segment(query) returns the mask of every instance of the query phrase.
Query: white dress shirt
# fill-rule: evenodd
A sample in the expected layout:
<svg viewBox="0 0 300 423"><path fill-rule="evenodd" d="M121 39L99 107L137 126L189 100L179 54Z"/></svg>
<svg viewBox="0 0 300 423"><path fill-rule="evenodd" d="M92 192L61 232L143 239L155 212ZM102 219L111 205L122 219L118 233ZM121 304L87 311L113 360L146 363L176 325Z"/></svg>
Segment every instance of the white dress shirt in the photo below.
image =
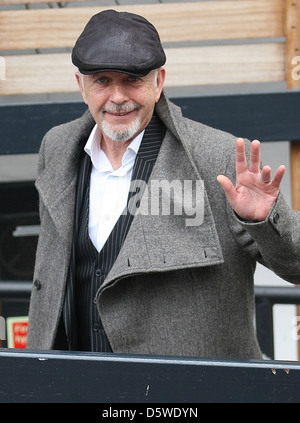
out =
<svg viewBox="0 0 300 423"><path fill-rule="evenodd" d="M120 168L114 170L106 155L101 148L101 132L96 124L95 125L84 148L86 153L91 157L92 165L90 184L89 224L89 235L91 240L98 251L100 252L119 217L126 205L132 174L133 167L135 160L144 132L141 133L130 143L122 157L122 164Z"/></svg>

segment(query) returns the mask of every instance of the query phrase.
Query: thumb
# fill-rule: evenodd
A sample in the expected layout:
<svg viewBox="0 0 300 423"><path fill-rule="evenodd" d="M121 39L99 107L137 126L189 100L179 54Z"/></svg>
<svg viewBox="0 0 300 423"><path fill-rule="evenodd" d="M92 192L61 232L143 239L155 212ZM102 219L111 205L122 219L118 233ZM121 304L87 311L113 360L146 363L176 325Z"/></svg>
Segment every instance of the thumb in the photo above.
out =
<svg viewBox="0 0 300 423"><path fill-rule="evenodd" d="M230 179L223 175L218 175L217 178L217 180L220 184L226 193L230 193L231 190L235 188L230 180Z"/></svg>
<svg viewBox="0 0 300 423"><path fill-rule="evenodd" d="M218 175L217 180L219 182L226 194L230 203L234 202L236 194L236 191L234 186L230 180L230 179L223 175Z"/></svg>

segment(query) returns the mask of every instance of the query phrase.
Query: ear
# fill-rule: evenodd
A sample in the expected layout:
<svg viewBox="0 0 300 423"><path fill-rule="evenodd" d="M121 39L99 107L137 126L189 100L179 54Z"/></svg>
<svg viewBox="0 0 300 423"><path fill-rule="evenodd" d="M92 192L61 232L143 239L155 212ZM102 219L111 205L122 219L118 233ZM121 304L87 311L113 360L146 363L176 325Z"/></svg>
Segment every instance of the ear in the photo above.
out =
<svg viewBox="0 0 300 423"><path fill-rule="evenodd" d="M158 71L157 78L157 86L156 91L157 89L156 96L156 102L158 102L159 98L160 98L164 83L165 79L165 75L166 73L165 68L161 67Z"/></svg>
<svg viewBox="0 0 300 423"><path fill-rule="evenodd" d="M85 103L87 104L87 100L86 98L84 86L83 81L83 76L78 73L80 72L76 71L75 74L76 79L81 92L82 97Z"/></svg>

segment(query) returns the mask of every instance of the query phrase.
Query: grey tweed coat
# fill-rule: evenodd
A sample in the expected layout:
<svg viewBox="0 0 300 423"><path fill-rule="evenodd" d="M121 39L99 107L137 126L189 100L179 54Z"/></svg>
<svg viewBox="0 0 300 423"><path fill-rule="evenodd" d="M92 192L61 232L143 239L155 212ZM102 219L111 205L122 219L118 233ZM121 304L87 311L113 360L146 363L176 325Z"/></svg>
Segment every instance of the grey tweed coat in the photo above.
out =
<svg viewBox="0 0 300 423"><path fill-rule="evenodd" d="M163 93L155 108L168 129L150 179L171 181L204 180L204 215L200 225L187 225L187 213L166 215L146 213L135 216L125 242L111 271L97 295L98 309L113 350L118 353L130 353L196 356L201 357L245 359L262 357L254 329L254 297L253 276L257 260L285 279L294 283L300 283L300 214L290 210L281 194L266 220L260 223L241 222L229 206L223 191L216 179L218 174L225 174L234 181L235 177L234 151L236 138L231 135L183 118L180 109L168 101ZM27 347L31 349L49 349L53 347L62 310L71 249L78 159L80 151L95 122L87 111L82 117L74 121L54 128L48 132L42 141L36 185L40 198L41 229L37 252L33 287L30 305Z"/></svg>

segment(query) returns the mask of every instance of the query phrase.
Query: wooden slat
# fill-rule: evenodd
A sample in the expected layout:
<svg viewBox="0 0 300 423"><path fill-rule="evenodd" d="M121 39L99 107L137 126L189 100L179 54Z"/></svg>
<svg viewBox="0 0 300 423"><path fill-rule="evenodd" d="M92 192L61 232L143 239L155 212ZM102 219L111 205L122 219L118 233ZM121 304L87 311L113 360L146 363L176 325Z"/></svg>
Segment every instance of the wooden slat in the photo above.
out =
<svg viewBox="0 0 300 423"><path fill-rule="evenodd" d="M206 46L200 47L166 49L167 61L166 66L167 72L166 87L175 86L187 86L213 84L240 83L248 83L269 81L283 81L285 76L284 55L284 44L269 43L258 45ZM70 54L57 54L6 56L6 81L0 81L0 94L4 95L41 93L50 92L72 92L78 90L74 75L74 69L70 59Z"/></svg>
<svg viewBox="0 0 300 423"><path fill-rule="evenodd" d="M286 77L288 86L291 89L300 87L300 71L295 72L295 66L299 69L300 61L300 0L286 0L286 56L286 69L287 73ZM291 147L291 162L292 184L292 205L295 210L300 210L300 141L298 142L294 142Z"/></svg>
<svg viewBox="0 0 300 423"><path fill-rule="evenodd" d="M60 92L73 92L77 90L77 87L74 75L74 69L70 59L70 54L66 53L59 54L29 55L6 56L6 81L0 81L0 95L26 94Z"/></svg>
<svg viewBox="0 0 300 423"><path fill-rule="evenodd" d="M300 211L300 154L300 141L295 141L291 143L290 149L291 167L291 180L292 202L292 209ZM300 307L298 304L296 307L295 315L299 316L300 311ZM300 342L298 339L298 360L300 360Z"/></svg>
<svg viewBox="0 0 300 423"><path fill-rule="evenodd" d="M286 42L286 46L287 78L288 88L293 88L300 87L300 70L296 71L299 69L300 61L300 0L286 0L285 19Z"/></svg>
<svg viewBox="0 0 300 423"><path fill-rule="evenodd" d="M253 0L249 1L243 0L221 0L217 1L194 2L117 6L113 6L115 10L132 12L140 14L149 19L157 27L163 42L246 38L283 36L284 32L282 0ZM0 12L0 50L18 49L69 47L73 46L74 42L90 17L101 10L107 9L107 7L101 7L75 8L5 11Z"/></svg>
<svg viewBox="0 0 300 423"><path fill-rule="evenodd" d="M6 63L5 58L0 56L0 81L2 80L3 82L6 78Z"/></svg>
<svg viewBox="0 0 300 423"><path fill-rule="evenodd" d="M80 2L84 3L86 1L84 0L60 0L62 1L48 0L0 0L0 5L22 4L32 4L51 3L63 3L76 2ZM87 0L90 1L95 1L93 0Z"/></svg>
<svg viewBox="0 0 300 423"><path fill-rule="evenodd" d="M259 44L220 46L211 46L176 49L167 49L167 71L166 86L186 86L216 84L228 84L249 83L271 81L283 81L285 76L284 61L284 44L269 43L271 44Z"/></svg>

